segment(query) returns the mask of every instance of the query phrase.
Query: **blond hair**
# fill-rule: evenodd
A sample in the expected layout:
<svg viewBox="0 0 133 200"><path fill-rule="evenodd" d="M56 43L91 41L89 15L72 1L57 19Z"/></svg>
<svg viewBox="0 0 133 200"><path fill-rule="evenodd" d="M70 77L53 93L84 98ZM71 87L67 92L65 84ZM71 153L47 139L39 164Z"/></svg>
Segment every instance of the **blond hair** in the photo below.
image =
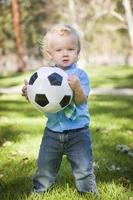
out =
<svg viewBox="0 0 133 200"><path fill-rule="evenodd" d="M50 41L51 37L52 39L52 34L56 33L57 34L61 35L62 36L66 34L66 33L71 35L75 40L75 42L77 43L78 51L79 54L81 46L80 42L80 38L78 33L72 26L65 24L56 24L54 25L48 29L41 43L41 50L44 56L46 55L49 47Z"/></svg>

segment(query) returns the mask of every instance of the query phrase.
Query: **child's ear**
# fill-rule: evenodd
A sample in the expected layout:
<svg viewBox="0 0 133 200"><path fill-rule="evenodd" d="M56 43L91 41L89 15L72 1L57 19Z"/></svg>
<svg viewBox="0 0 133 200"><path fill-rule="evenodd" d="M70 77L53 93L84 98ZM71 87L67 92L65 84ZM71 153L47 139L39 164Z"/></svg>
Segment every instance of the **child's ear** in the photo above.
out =
<svg viewBox="0 0 133 200"><path fill-rule="evenodd" d="M52 60L52 56L50 51L48 49L46 52L48 57L49 57L50 60Z"/></svg>
<svg viewBox="0 0 133 200"><path fill-rule="evenodd" d="M79 56L80 50L80 49L78 49L77 53Z"/></svg>

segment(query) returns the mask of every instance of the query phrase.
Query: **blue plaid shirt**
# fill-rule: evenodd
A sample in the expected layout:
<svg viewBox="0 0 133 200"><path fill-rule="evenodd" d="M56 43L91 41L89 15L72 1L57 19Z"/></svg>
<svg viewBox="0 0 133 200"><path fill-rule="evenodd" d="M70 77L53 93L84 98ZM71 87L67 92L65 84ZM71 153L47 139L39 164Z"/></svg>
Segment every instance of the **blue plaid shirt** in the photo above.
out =
<svg viewBox="0 0 133 200"><path fill-rule="evenodd" d="M86 102L82 104L76 106L77 118L74 120L68 119L65 115L63 110L56 113L45 113L46 117L48 118L46 126L50 129L57 132L63 132L64 130L75 129L84 127L89 126L90 118L88 110L88 106ZM75 74L79 79L85 95L88 96L89 94L90 89L89 86L89 79L87 74L81 69L77 68L76 64L74 64L70 66L64 71L68 74L68 76Z"/></svg>

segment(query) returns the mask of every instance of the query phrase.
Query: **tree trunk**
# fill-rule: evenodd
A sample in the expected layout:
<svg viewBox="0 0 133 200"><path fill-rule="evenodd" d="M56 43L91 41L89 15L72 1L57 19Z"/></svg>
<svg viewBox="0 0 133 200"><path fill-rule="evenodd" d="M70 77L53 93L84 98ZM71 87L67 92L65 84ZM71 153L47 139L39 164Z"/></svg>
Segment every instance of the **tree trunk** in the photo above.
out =
<svg viewBox="0 0 133 200"><path fill-rule="evenodd" d="M77 21L78 21L77 17L78 19L78 15L76 9L76 1L74 0L68 0L68 11L71 17L71 21L73 26L78 32L80 36L81 46L82 50L81 48L80 55L78 61L78 63L82 69L83 68L87 65L86 55L85 48L82 48L83 45L84 47L84 33L81 29L81 26L80 29Z"/></svg>
<svg viewBox="0 0 133 200"><path fill-rule="evenodd" d="M130 0L123 0L123 3L125 11L126 19L128 27L128 31L130 39L131 47L131 52L132 50L131 54L133 55L133 16L130 3Z"/></svg>
<svg viewBox="0 0 133 200"><path fill-rule="evenodd" d="M24 61L24 48L22 42L21 27L20 20L20 16L19 5L17 0L12 0L12 7L13 21L15 32L16 47L17 51L18 68L19 73L20 72L24 72L26 69L26 63Z"/></svg>

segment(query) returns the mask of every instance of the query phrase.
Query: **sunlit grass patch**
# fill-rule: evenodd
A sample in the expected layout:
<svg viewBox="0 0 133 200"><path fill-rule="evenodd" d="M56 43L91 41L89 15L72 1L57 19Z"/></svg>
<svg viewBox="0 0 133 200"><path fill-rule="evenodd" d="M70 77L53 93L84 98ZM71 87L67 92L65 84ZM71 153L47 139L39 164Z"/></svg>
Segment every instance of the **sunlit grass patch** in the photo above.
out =
<svg viewBox="0 0 133 200"><path fill-rule="evenodd" d="M99 67L95 67L89 66L91 67L86 67L86 70L89 74L91 82L91 87L100 87L109 88L107 87L116 88L133 88L133 68L128 66L115 66L109 67L105 66Z"/></svg>
<svg viewBox="0 0 133 200"><path fill-rule="evenodd" d="M0 87L4 87L2 88L7 87L11 87L21 85L23 84L24 79L26 79L32 72L19 73L17 72L15 73L14 73L7 75L0 76Z"/></svg>

